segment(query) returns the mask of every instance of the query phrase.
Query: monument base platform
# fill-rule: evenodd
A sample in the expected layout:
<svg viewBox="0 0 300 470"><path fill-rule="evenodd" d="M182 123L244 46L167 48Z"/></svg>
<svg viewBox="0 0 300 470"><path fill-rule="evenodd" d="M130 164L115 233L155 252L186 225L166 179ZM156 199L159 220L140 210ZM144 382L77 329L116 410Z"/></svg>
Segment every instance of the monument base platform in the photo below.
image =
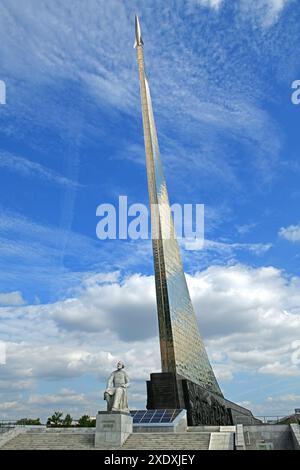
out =
<svg viewBox="0 0 300 470"><path fill-rule="evenodd" d="M123 412L111 412L99 411L96 418L95 445L96 448L120 448L124 443L129 436L133 431L133 419L129 413Z"/></svg>
<svg viewBox="0 0 300 470"><path fill-rule="evenodd" d="M249 424L257 424L261 422L252 415L251 411L236 404L218 395L211 392L197 384L187 379L181 377L173 373L154 373L150 375L150 381L147 381L147 409L187 409L187 422L189 426L206 425L222 425Z"/></svg>

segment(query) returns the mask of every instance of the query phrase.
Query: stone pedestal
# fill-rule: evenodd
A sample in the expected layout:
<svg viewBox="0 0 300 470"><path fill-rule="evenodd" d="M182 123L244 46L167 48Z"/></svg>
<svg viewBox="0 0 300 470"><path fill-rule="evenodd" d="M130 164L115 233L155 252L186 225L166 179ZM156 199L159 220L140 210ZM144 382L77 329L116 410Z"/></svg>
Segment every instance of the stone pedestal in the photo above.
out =
<svg viewBox="0 0 300 470"><path fill-rule="evenodd" d="M234 424L254 424L258 422L249 410L227 400L223 397L215 394L197 384L174 373L152 373L150 376L150 381L147 381L147 409L187 409L187 421L189 426L206 425L224 425L226 426Z"/></svg>
<svg viewBox="0 0 300 470"><path fill-rule="evenodd" d="M99 411L96 418L95 446L95 447L100 448L121 448L123 444L129 436L133 431L133 419L129 413L123 412L105 412Z"/></svg>

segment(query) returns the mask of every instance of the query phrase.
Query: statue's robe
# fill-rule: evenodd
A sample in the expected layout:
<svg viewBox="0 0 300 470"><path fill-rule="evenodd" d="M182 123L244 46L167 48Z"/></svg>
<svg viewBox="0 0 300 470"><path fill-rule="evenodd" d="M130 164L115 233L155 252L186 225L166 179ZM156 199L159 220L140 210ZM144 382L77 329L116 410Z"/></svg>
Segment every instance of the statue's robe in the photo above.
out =
<svg viewBox="0 0 300 470"><path fill-rule="evenodd" d="M127 389L129 382L128 375L123 369L112 372L108 380L106 390L104 394L104 398L107 402L107 411L124 411L129 412L128 403L127 393Z"/></svg>

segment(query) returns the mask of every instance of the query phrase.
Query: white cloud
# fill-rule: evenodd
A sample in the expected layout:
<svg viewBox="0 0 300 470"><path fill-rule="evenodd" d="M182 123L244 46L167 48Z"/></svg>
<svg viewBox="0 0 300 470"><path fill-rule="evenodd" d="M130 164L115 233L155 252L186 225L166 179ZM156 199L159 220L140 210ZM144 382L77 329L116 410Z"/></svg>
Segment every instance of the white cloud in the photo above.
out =
<svg viewBox="0 0 300 470"><path fill-rule="evenodd" d="M300 400L300 395L293 393L288 393L280 395L271 395L266 397L262 403L256 403L251 401L247 401L241 402L241 405L245 406L253 411L256 416L267 417L271 420L277 419L279 417L284 417L290 415L294 413L295 408L299 408Z"/></svg>
<svg viewBox="0 0 300 470"><path fill-rule="evenodd" d="M287 402L293 402L300 403L300 395L292 394L287 394L283 395L274 397L272 396L268 397L268 401L270 402L274 402L274 401L286 403Z"/></svg>
<svg viewBox="0 0 300 470"><path fill-rule="evenodd" d="M244 250L249 251L257 255L263 254L272 248L272 244L268 243L265 244L261 243L227 243L209 240L205 240L204 248L208 250L212 250L221 253L229 253L233 254L236 251L240 251Z"/></svg>
<svg viewBox="0 0 300 470"><path fill-rule="evenodd" d="M94 331L109 330L119 336L122 340L127 341L152 337L156 334L156 325L153 321L153 313L155 302L155 296L153 288L153 279L150 277L137 275L133 275L120 282L108 282L100 283L98 279L93 278L93 280L85 281L85 287L78 297L54 304L51 308L51 317L61 326L67 329L71 329L87 331Z"/></svg>
<svg viewBox="0 0 300 470"><path fill-rule="evenodd" d="M0 306L3 305L12 305L10 306L19 305L23 305L26 303L24 299L23 298L22 293L18 291L14 291L16 292L4 293L0 293Z"/></svg>
<svg viewBox="0 0 300 470"><path fill-rule="evenodd" d="M31 161L23 157L18 156L7 152L0 151L0 167L20 174L25 177L37 178L60 185L70 187L76 187L81 186L76 182L74 182L50 169L44 166L39 163Z"/></svg>
<svg viewBox="0 0 300 470"><path fill-rule="evenodd" d="M244 14L252 15L257 18L260 23L264 28L268 28L275 24L279 19L284 9L292 0L241 0L241 4L242 10Z"/></svg>
<svg viewBox="0 0 300 470"><path fill-rule="evenodd" d="M244 235L247 234L253 230L257 225L257 223L248 223L250 224L245 224L236 226L237 231L240 235Z"/></svg>
<svg viewBox="0 0 300 470"><path fill-rule="evenodd" d="M0 283L3 290L10 292L11 286L22 286L25 295L40 297L40 291L45 292L54 299L61 298L74 286L78 286L81 282L93 277L95 272L123 269L134 271L136 265L144 261L148 262L151 252L151 241L143 241L136 243L115 240L111 241L100 241L94 235L90 237L77 232L60 227L40 224L35 222L19 213L6 211L0 207L0 264L4 267L0 272ZM62 263L64 256L68 257L68 263ZM92 267L92 272L86 272L87 267ZM71 270L69 265L76 266L76 270ZM101 257L98 256L101 249Z"/></svg>
<svg viewBox="0 0 300 470"><path fill-rule="evenodd" d="M300 240L300 224L296 225L291 225L285 228L285 227L280 228L279 232L279 236L289 241L295 242L299 242Z"/></svg>
<svg viewBox="0 0 300 470"><path fill-rule="evenodd" d="M1 314L3 318L2 331L9 338L14 333L16 342L7 344L8 365L13 358L14 370L22 370L25 377L58 377L82 375L86 370L95 371L100 363L99 373L103 376L122 352L123 346L126 360L136 364L135 354L140 346L142 351L139 368L144 360L148 365L156 339L157 331L154 279L150 276L132 275L122 279L113 274L93 277L85 280L75 296L53 304L3 309ZM187 277L194 306L199 318L200 327L215 363L231 364L231 373L235 370L251 369L261 372L281 374L280 367L287 367L287 373L299 371L290 359L299 338L300 320L300 279L296 277L289 279L279 269L268 267L255 269L240 265L228 267L214 266L202 272ZM84 338L90 338L92 349L83 346ZM23 364L24 357L29 358L26 368ZM59 348L57 344L57 334L60 339Z"/></svg>
<svg viewBox="0 0 300 470"><path fill-rule="evenodd" d="M284 8L291 0L240 0L243 7L247 6L253 10L259 15L264 26L270 26L276 22L279 18ZM222 4L226 1L232 1L230 0L191 0L192 4L208 7L218 10Z"/></svg>
<svg viewBox="0 0 300 470"><path fill-rule="evenodd" d="M12 393L29 390L33 389L35 385L34 381L30 379L22 380L10 381L2 379L0 381L0 393L8 393L6 392Z"/></svg>
<svg viewBox="0 0 300 470"><path fill-rule="evenodd" d="M30 405L43 405L56 406L60 405L65 406L82 404L86 404L87 399L83 393L79 393L73 390L66 389L62 389L54 394L32 394L29 396L28 403Z"/></svg>
<svg viewBox="0 0 300 470"><path fill-rule="evenodd" d="M144 405L141 397L145 395L145 381L153 371L159 371L160 365L154 285L154 277L135 274L122 279L117 273L91 275L85 279L73 297L48 305L10 307L0 309L1 321L1 338L6 339L7 353L7 366L1 366L1 387L6 409L15 399L15 393L25 409L49 415L54 405L61 406L65 403L61 391L56 401L55 393L47 393L45 397L34 391L39 381L54 381L58 384L78 377L93 376L99 383L97 395L91 402L91 409L97 406L105 380L119 358L124 360L133 385L132 390L140 406ZM189 287L203 337L218 378L224 382L234 380L237 372L254 373L258 376L289 377L300 376L300 366L291 360L299 341L300 321L300 278L287 278L283 272L273 267L253 268L241 265L229 267L213 266L200 273L187 277ZM78 401L72 399L73 392L66 395L72 410L78 416L88 405L80 391ZM267 390L272 385L268 380L265 386ZM27 403L25 392L31 397Z"/></svg>
<svg viewBox="0 0 300 470"><path fill-rule="evenodd" d="M206 26L206 17L197 13L205 34L198 35L198 29L190 30L190 21L184 22L175 8L172 12L167 4L160 8L159 19L162 27L157 30L156 6L148 6L142 21L142 28L147 39L147 63L151 64L151 87L154 96L160 96L155 105L158 118L162 116L161 134L164 126L171 127L176 134L185 134L187 140L199 143L191 154L206 167L206 172L212 172L226 182L228 174L232 180L237 179L236 163L228 158L224 159L225 152L220 147L220 133L225 132L230 138L250 147L252 158L251 163L260 174L270 175L276 165L271 165L281 149L282 137L276 123L260 104L256 97L265 95L265 82L249 63L245 63L244 51L240 49L248 32L239 28L237 36L229 27L228 33L232 42L231 57L234 50L241 51L229 61L225 45L227 30L210 31ZM65 110L62 103L47 102L46 111L40 110L43 115L31 115L33 90L40 100L46 100L44 85L51 86L51 98L56 94L56 85L65 80L72 80L108 113L116 113L119 109L136 117L140 107L135 58L132 47L134 31L132 6L128 2L121 5L114 0L108 2L91 0L87 6L78 1L73 3L71 16L67 6L56 0L40 3L38 14L34 1L28 0L25 7L21 9L18 1L12 0L9 4L0 8L1 27L0 37L6 45L3 62L8 76L13 76L19 85L19 78L29 84L27 89L22 88L23 96L14 103L14 111L25 127L35 125L50 127L65 136L66 126L72 127L71 135L78 135L78 127L83 125L82 117L73 119L73 110ZM192 2L195 8L200 4L216 10L223 4L222 0L201 0ZM264 38L255 48L268 53L270 45ZM99 131L90 120L84 125L84 133L93 127L93 138ZM78 164L77 157L72 154L70 165L76 175ZM157 46L162 43L166 45L157 56ZM190 47L190 43L197 44L197 53ZM102 15L94 15L100 7ZM168 27L162 20L168 17ZM71 119L64 119L67 111ZM136 158L133 150L129 158ZM118 41L110 40L117 36ZM169 39L165 41L166 33Z"/></svg>
<svg viewBox="0 0 300 470"><path fill-rule="evenodd" d="M157 338L148 339L143 341L124 342L107 330L93 333L73 333L63 331L52 322L44 322L44 331L41 331L41 324L36 314L26 314L27 328L24 328L25 321L19 326L23 331L23 337L27 340L22 342L22 332L20 331L15 335L20 337L19 342L7 342L7 364L1 368L1 376L0 389L7 392L21 390L23 384L25 389L34 388L38 380L55 381L61 381L83 376L87 374L92 375L99 381L104 382L118 361L122 359L129 371L130 379L134 381L146 380L151 372L159 370L159 348ZM12 319L9 328L10 333L17 329ZM2 328L1 334L8 333L8 328Z"/></svg>
<svg viewBox="0 0 300 470"><path fill-rule="evenodd" d="M218 10L221 5L223 1L224 0L191 0L191 3L197 5L208 7Z"/></svg>
<svg viewBox="0 0 300 470"><path fill-rule="evenodd" d="M218 339L224 344L230 343L231 339L237 345L239 339L244 346L240 351L253 351L261 348L261 355L266 354L266 348L272 347L276 337L276 345L278 349L281 343L286 344L289 330L291 336L288 340L289 345L298 333L293 330L299 322L300 304L300 296L298 291L300 284L300 279L296 277L289 280L281 271L273 267L251 268L241 265L236 265L231 267L213 266L202 272L188 278L195 307L199 311L200 321L205 336ZM241 338L239 334L248 336L256 347L250 347L247 337ZM240 350L233 345L232 350ZM255 334L257 337L254 342Z"/></svg>
<svg viewBox="0 0 300 470"><path fill-rule="evenodd" d="M6 344L2 341L0 339L0 365L5 365L6 363Z"/></svg>
<svg viewBox="0 0 300 470"><path fill-rule="evenodd" d="M19 408L19 403L15 401L10 401L12 402L4 402L0 403L0 408L1 412L11 410L15 410Z"/></svg>
<svg viewBox="0 0 300 470"><path fill-rule="evenodd" d="M232 365L221 363L220 364L216 363L214 366L214 372L218 380L223 382L230 381L234 378L234 371Z"/></svg>
<svg viewBox="0 0 300 470"><path fill-rule="evenodd" d="M277 22L284 8L289 1L290 0L265 0L265 2L267 6L267 16L264 21L265 26L269 26Z"/></svg>
<svg viewBox="0 0 300 470"><path fill-rule="evenodd" d="M277 361L278 362L271 363L264 366L258 369L259 372L264 374L268 374L280 376L299 376L300 374L299 367L295 365L288 365L281 363Z"/></svg>

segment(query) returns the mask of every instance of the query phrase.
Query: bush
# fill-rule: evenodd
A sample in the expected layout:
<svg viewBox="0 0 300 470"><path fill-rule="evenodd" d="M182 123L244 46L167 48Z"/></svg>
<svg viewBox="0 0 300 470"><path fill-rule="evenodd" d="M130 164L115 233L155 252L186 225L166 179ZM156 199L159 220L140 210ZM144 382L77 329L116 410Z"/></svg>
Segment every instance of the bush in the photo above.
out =
<svg viewBox="0 0 300 470"><path fill-rule="evenodd" d="M66 414L64 418L62 412L56 411L52 416L48 418L47 422L47 426L50 427L74 427L72 426L81 427L95 427L96 425L96 419L89 417L91 416L85 415L81 416L77 422L75 426L73 423L73 419L70 414Z"/></svg>
<svg viewBox="0 0 300 470"><path fill-rule="evenodd" d="M80 418L79 419L77 425L79 427L95 427L96 425L96 420L91 418L91 417L87 415L84 415Z"/></svg>
<svg viewBox="0 0 300 470"><path fill-rule="evenodd" d="M16 425L41 425L40 418L34 419L28 418L24 418L19 420L16 422Z"/></svg>

